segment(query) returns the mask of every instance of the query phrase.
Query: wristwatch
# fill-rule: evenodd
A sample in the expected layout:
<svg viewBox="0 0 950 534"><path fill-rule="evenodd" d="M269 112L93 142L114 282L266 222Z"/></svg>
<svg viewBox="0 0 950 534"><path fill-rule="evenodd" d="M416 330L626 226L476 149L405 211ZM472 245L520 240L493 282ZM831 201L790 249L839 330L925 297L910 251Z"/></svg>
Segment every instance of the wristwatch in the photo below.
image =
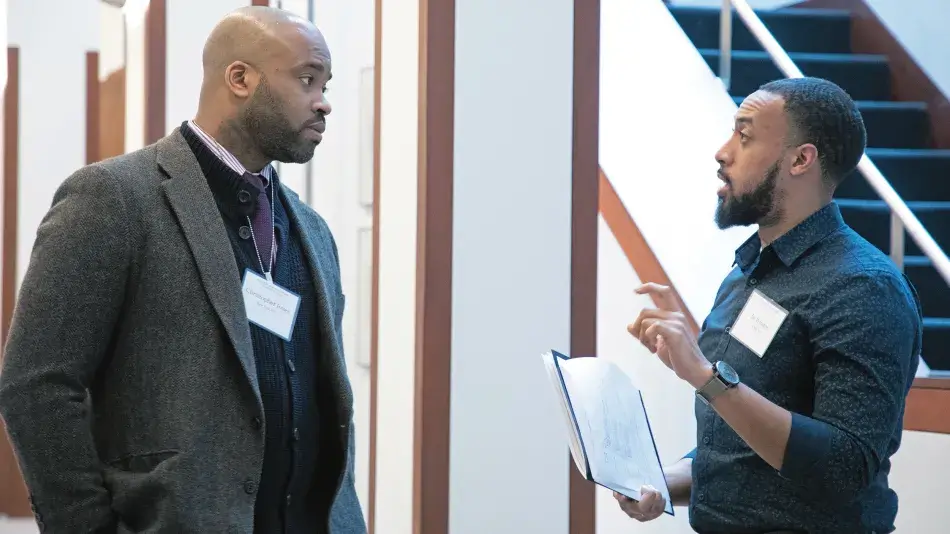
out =
<svg viewBox="0 0 950 534"><path fill-rule="evenodd" d="M707 405L716 397L728 390L736 387L740 382L739 377L735 370L727 363L721 360L713 363L713 377L695 392Z"/></svg>

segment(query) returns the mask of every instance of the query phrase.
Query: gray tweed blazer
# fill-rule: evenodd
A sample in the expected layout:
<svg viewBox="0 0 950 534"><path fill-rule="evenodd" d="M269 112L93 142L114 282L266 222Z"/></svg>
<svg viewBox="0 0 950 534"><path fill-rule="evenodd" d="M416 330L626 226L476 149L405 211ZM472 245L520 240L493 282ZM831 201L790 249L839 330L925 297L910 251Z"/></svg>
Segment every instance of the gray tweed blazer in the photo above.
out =
<svg viewBox="0 0 950 534"><path fill-rule="evenodd" d="M138 151L80 169L62 183L39 229L17 304L0 373L0 407L30 493L34 513L42 532L77 534L82 532L193 533L253 533L254 504L264 453L263 412L248 321L244 310L239 273L224 224L196 159L178 130L158 142ZM317 288L323 347L334 403L320 410L338 432L336 451L321 459L321 468L337 483L329 498L306 504L329 509L327 531L333 534L362 534L367 531L353 482L353 399L342 350L341 322L344 306L336 244L324 220L284 186L280 192L300 237Z"/></svg>

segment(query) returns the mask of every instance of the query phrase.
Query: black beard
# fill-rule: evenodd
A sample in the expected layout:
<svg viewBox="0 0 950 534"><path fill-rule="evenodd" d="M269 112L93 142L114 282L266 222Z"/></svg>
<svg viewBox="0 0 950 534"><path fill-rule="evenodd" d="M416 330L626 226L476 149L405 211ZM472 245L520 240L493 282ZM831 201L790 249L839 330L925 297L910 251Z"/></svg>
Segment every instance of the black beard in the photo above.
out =
<svg viewBox="0 0 950 534"><path fill-rule="evenodd" d="M263 77L250 101L237 119L240 126L252 139L262 154L270 160L288 163L306 163L313 158L316 143L303 137L300 130L294 128L279 111L283 109L282 102L271 92L266 81Z"/></svg>
<svg viewBox="0 0 950 534"><path fill-rule="evenodd" d="M755 224L767 226L779 217L778 210L774 209L776 185L779 171L779 164L777 160L767 172L762 182L751 192L741 195L733 196L727 195L720 199L715 214L715 222L720 229L725 229L735 226L749 226Z"/></svg>

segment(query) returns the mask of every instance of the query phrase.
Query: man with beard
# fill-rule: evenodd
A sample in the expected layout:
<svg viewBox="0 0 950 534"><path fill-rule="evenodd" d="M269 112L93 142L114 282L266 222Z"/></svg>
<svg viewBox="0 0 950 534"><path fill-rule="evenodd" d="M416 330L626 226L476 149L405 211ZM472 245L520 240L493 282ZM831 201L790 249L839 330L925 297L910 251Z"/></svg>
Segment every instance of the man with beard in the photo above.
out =
<svg viewBox="0 0 950 534"><path fill-rule="evenodd" d="M336 245L324 220L281 183L270 162L307 162L321 141L330 107L324 95L331 73L331 56L321 33L310 22L272 8L245 8L229 14L212 30L203 53L204 80L196 116L150 147L81 169L63 183L40 227L15 313L0 377L0 405L26 481L35 517L43 532L311 533L358 534L366 530L354 486L353 398L345 367L340 330L344 304Z"/></svg>
<svg viewBox="0 0 950 534"><path fill-rule="evenodd" d="M736 115L734 133L716 155L722 182L715 219L721 228L757 224L759 229L736 251L734 269L725 279L696 339L668 287L645 283L637 292L653 296L659 308L642 310L628 331L696 391L697 448L666 471L674 505L689 505L690 524L698 532L762 533L787 532L832 533L881 533L893 531L898 499L888 483L890 459L900 445L905 399L918 366L923 324L916 290L888 257L845 225L833 197L836 186L855 169L867 143L864 122L850 97L835 84L814 77L770 82L744 100ZM654 490L637 502L615 494L623 510L641 522L661 515L665 502Z"/></svg>

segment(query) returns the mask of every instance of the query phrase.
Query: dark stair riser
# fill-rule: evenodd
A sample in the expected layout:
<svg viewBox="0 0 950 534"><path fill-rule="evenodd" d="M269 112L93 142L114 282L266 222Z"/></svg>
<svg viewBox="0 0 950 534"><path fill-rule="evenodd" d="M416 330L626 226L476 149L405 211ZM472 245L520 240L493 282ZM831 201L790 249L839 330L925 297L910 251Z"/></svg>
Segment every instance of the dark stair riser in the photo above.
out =
<svg viewBox="0 0 950 534"><path fill-rule="evenodd" d="M868 157L887 179L891 185L904 201L950 201L950 151L916 151L912 152L868 149L867 153ZM836 192L836 197L864 200L880 200L880 196L859 172L855 171L852 175L845 179Z"/></svg>
<svg viewBox="0 0 950 534"><path fill-rule="evenodd" d="M907 276L918 291L924 316L933 317L950 317L950 286L943 279L940 274L933 266L928 258L920 256L911 256L906 258L904 269ZM946 345L949 350L950 345Z"/></svg>
<svg viewBox="0 0 950 534"><path fill-rule="evenodd" d="M843 217L847 224L873 244L885 252L889 252L890 246L890 224L891 218L890 211L884 201L864 201L860 203L847 203L847 199L838 199ZM940 247L944 250L950 249L950 208L938 209L916 209L912 202L909 207ZM905 255L923 255L921 250L914 240L905 231Z"/></svg>
<svg viewBox="0 0 950 534"><path fill-rule="evenodd" d="M791 54L793 61L805 75L827 79L839 85L856 100L889 100L891 92L889 68L883 56L843 56L803 55ZM785 77L767 54L763 52L736 52L732 55L731 69L730 94L738 96L750 94L769 81ZM714 73L719 74L719 49L701 49L700 53Z"/></svg>
<svg viewBox="0 0 950 534"><path fill-rule="evenodd" d="M932 325L925 324L922 348L922 353L927 364L931 369L944 370L950 370L950 324Z"/></svg>
<svg viewBox="0 0 950 534"><path fill-rule="evenodd" d="M758 13L763 22L780 43L794 43L786 50L790 52L850 53L851 25L849 13L841 11L790 9L792 10L763 11ZM720 11L706 8L677 7L670 9L674 17L697 48L719 48L719 31ZM734 50L744 50L763 51L762 47L735 12L732 14L732 46ZM800 39L801 35L807 35L809 39Z"/></svg>

